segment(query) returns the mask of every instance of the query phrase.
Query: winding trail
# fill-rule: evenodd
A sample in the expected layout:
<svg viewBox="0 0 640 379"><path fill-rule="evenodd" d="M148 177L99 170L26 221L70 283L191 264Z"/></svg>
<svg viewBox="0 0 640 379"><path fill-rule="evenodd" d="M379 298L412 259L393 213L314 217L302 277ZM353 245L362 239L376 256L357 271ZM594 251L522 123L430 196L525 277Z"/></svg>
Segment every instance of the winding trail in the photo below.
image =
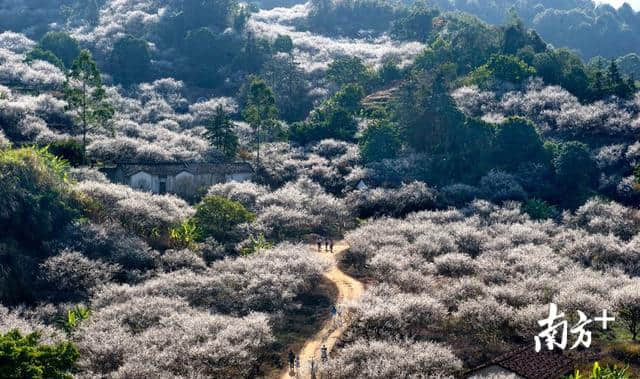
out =
<svg viewBox="0 0 640 379"><path fill-rule="evenodd" d="M327 347L328 352L331 352L337 341L345 331L346 323L343 322L336 324L333 319L326 321L322 329L313 336L310 340L306 341L302 349L295 355L300 357L301 372L297 375L287 369L281 374L281 379L289 379L294 378L307 379L311 377L310 368L310 362L313 358L317 365L320 364L320 358L322 344ZM310 249L317 254L321 254L331 260L331 268L325 273L325 277L336 285L338 290L338 294L336 307L340 310L344 302L357 299L361 297L364 291L364 285L359 281L349 276L340 270L337 265L337 256L349 248L342 240L335 245L333 254L324 252L318 253L315 244Z"/></svg>

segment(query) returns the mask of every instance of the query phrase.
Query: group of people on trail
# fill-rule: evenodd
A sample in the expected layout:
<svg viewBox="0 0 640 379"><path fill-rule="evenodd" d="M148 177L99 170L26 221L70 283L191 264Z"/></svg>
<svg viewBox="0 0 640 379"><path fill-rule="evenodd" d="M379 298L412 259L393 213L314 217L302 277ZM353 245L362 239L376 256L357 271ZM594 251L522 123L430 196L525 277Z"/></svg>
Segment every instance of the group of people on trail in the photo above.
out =
<svg viewBox="0 0 640 379"><path fill-rule="evenodd" d="M288 355L288 358L290 370L294 370L294 368L298 370L299 370L300 366L300 360L299 355L297 358L295 355L293 352L294 351L290 351Z"/></svg>
<svg viewBox="0 0 640 379"><path fill-rule="evenodd" d="M292 372L295 370L297 376L300 372L300 357L295 355L293 351L289 351L288 357L289 367ZM328 350L326 346L327 345L323 345L321 349L321 361L324 366L328 363ZM314 378L318 368L315 361L315 358L312 358L309 363L310 365L310 369L311 377Z"/></svg>
<svg viewBox="0 0 640 379"><path fill-rule="evenodd" d="M322 251L322 246L324 242L324 245L325 251L333 253L334 242L333 239L328 238L324 238L318 237L317 242L318 253Z"/></svg>

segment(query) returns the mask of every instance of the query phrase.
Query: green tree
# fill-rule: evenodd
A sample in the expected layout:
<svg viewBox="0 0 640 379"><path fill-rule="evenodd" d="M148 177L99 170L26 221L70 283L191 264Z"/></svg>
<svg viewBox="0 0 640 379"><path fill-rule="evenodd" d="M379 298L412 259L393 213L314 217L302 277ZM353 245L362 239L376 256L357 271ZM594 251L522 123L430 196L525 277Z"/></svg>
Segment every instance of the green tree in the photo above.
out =
<svg viewBox="0 0 640 379"><path fill-rule="evenodd" d="M392 34L395 38L405 40L415 40L423 42L426 42L429 38L433 29L433 19L439 16L439 11L436 9L428 8L423 2L416 2L411 8L407 15L393 22L392 29Z"/></svg>
<svg viewBox="0 0 640 379"><path fill-rule="evenodd" d="M553 154L553 165L555 170L557 181L561 188L570 191L584 192L588 190L597 178L597 168L595 162L591 156L588 146L583 143L575 141L571 141L559 144L555 148Z"/></svg>
<svg viewBox="0 0 640 379"><path fill-rule="evenodd" d="M41 242L51 239L61 233L62 229L78 215L67 182L68 164L64 161L48 152L47 149L21 148L0 150L0 228L4 235L25 243L29 243L31 247L37 248Z"/></svg>
<svg viewBox="0 0 640 379"><path fill-rule="evenodd" d="M76 119L81 128L80 132L82 136L83 158L86 161L87 134L92 131L101 128L106 129L110 127L110 121L114 114L114 109L107 100L107 96L102 84L101 75L96 63L87 50L83 50L74 62L68 75L65 85L65 98L68 104L68 107L76 113Z"/></svg>
<svg viewBox="0 0 640 379"><path fill-rule="evenodd" d="M80 48L78 42L68 34L64 32L49 32L43 36L38 46L42 50L51 52L63 62L65 67L69 68L80 53Z"/></svg>
<svg viewBox="0 0 640 379"><path fill-rule="evenodd" d="M110 61L112 68L112 73L115 80L124 85L128 85L145 81L149 73L151 65L151 55L147 41L128 35L118 40L115 44L111 54Z"/></svg>
<svg viewBox="0 0 640 379"><path fill-rule="evenodd" d="M62 70L64 70L64 64L55 54L48 50L44 50L40 47L36 47L26 55L25 62L31 62L35 60L40 60L48 62L52 64Z"/></svg>
<svg viewBox="0 0 640 379"><path fill-rule="evenodd" d="M526 119L518 117L511 117L501 124L497 125L494 140L494 163L507 171L515 171L518 167L524 163L540 163L545 162L546 155L543 147L543 143L533 123Z"/></svg>
<svg viewBox="0 0 640 379"><path fill-rule="evenodd" d="M344 86L333 96L332 100L336 105L353 114L357 113L361 107L361 102L364 97L364 91L360 85L353 84L349 84Z"/></svg>
<svg viewBox="0 0 640 379"><path fill-rule="evenodd" d="M415 75L401 87L397 115L403 136L407 143L419 151L435 154L445 154L449 156L457 149L456 145L458 131L464 125L465 117L458 109L450 95L447 85L446 67L442 70L438 69L434 72L421 72Z"/></svg>
<svg viewBox="0 0 640 379"><path fill-rule="evenodd" d="M395 158L401 149L402 143L398 129L394 124L386 120L376 120L365 129L359 143L361 157L366 162L371 162Z"/></svg>
<svg viewBox="0 0 640 379"><path fill-rule="evenodd" d="M519 84L536 73L536 69L528 65L518 57L510 55L493 55L487 63L487 64L476 69L471 75L475 83L481 85L486 85L486 82L494 79Z"/></svg>
<svg viewBox="0 0 640 379"><path fill-rule="evenodd" d="M69 342L61 342L54 345L40 344L40 334L35 332L24 336L16 329L0 336L0 377L8 379L21 379L25 378L36 379L70 379L74 376L69 372L75 367L75 363L80 355L75 346Z"/></svg>
<svg viewBox="0 0 640 379"><path fill-rule="evenodd" d="M257 148L257 162L260 163L260 152L261 134L266 130L270 130L275 126L277 122L276 118L278 113L275 103L275 98L272 91L263 80L257 77L253 77L248 88L247 99L247 103L244 110L244 118L254 130Z"/></svg>
<svg viewBox="0 0 640 379"><path fill-rule="evenodd" d="M228 113L223 109L222 105L218 105L212 118L206 121L205 125L206 129L205 136L211 145L223 152L223 154L229 158L235 158L238 147L238 138L234 131L234 126Z"/></svg>
<svg viewBox="0 0 640 379"><path fill-rule="evenodd" d="M47 152L46 148L42 149L29 148L7 149L0 149L0 231L0 294L0 301L4 304L13 304L33 301L40 293L35 285L38 281L38 263L52 253L47 243L60 236L68 225L81 214L75 197L70 190L67 180L68 164L64 161Z"/></svg>
<svg viewBox="0 0 640 379"><path fill-rule="evenodd" d="M198 240L203 242L206 238L211 237L220 242L238 242L243 237L237 232L237 227L241 224L253 221L255 216L244 207L241 203L219 196L206 196L196 208L196 212L193 217L193 221L196 227Z"/></svg>
<svg viewBox="0 0 640 379"><path fill-rule="evenodd" d="M356 57L347 56L336 59L330 63L326 74L328 79L340 87L349 84L358 84L363 87L367 87L370 77L368 70L360 58Z"/></svg>

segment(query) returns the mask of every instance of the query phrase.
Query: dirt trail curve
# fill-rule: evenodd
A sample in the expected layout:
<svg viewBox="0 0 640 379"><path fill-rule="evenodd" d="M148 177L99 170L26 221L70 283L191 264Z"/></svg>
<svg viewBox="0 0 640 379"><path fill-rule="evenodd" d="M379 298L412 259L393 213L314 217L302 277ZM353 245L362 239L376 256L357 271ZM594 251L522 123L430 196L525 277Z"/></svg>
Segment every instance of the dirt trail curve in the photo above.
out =
<svg viewBox="0 0 640 379"><path fill-rule="evenodd" d="M321 345L325 345L330 353L336 342L345 330L345 323L339 323L336 327L333 319L327 321L321 330L311 339L307 341L302 349L296 356L300 357L301 372L297 376L288 369L282 373L281 379L289 379L293 378L310 379L310 362L313 358L318 366L320 363ZM344 302L357 299L363 294L364 290L363 284L357 280L347 275L337 267L337 255L348 249L348 245L341 241L334 246L334 254L322 252L323 256L328 257L331 261L331 268L325 273L325 277L336 285L338 290L337 306L339 310ZM311 248L317 254L317 249L314 244Z"/></svg>

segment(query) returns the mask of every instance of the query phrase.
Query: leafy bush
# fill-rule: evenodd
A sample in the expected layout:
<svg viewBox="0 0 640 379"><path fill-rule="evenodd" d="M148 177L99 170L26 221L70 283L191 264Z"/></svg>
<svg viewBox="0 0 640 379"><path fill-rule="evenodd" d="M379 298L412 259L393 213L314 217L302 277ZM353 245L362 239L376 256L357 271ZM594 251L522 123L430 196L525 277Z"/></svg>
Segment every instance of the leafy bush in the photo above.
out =
<svg viewBox="0 0 640 379"><path fill-rule="evenodd" d="M395 158L398 154L402 146L402 142L400 136L398 128L393 124L386 121L376 121L366 128L360 140L360 155L365 162L371 162Z"/></svg>
<svg viewBox="0 0 640 379"><path fill-rule="evenodd" d="M72 343L64 342L54 345L44 345L39 343L40 335L36 332L23 336L17 329L4 334L0 334L0 375L4 378L32 378L36 379L53 378L72 378L71 371L79 357L78 351Z"/></svg>
<svg viewBox="0 0 640 379"><path fill-rule="evenodd" d="M80 48L78 42L69 35L63 32L50 32L45 34L38 45L42 50L51 52L64 63L65 67L71 68L72 62L77 58L80 53Z"/></svg>
<svg viewBox="0 0 640 379"><path fill-rule="evenodd" d="M542 220L547 219L554 218L558 216L558 212L555 207L551 205L547 202L543 200L537 199L530 199L522 205L522 210L529 215L532 219L537 220Z"/></svg>
<svg viewBox="0 0 640 379"><path fill-rule="evenodd" d="M632 376L628 373L628 368L611 367L609 366L601 367L598 362L595 362L593 366L591 374L585 375L581 374L578 369L573 375L568 376L563 379L609 379L607 378L616 379L628 379Z"/></svg>
<svg viewBox="0 0 640 379"><path fill-rule="evenodd" d="M255 216L244 207L241 203L219 196L206 196L196 208L196 211L192 219L195 226L198 240L202 241L208 237L211 237L219 241L239 241L241 237L238 234L237 226L253 221Z"/></svg>
<svg viewBox="0 0 640 379"><path fill-rule="evenodd" d="M74 166L82 165L83 161L83 149L81 143L73 139L66 139L62 140L58 140L54 141L48 145L47 149L51 154L55 155L64 159Z"/></svg>
<svg viewBox="0 0 640 379"><path fill-rule="evenodd" d="M0 227L6 235L34 246L57 235L78 214L70 189L66 181L67 175L67 167L64 161L60 160L44 150L38 150L30 148L0 150Z"/></svg>

